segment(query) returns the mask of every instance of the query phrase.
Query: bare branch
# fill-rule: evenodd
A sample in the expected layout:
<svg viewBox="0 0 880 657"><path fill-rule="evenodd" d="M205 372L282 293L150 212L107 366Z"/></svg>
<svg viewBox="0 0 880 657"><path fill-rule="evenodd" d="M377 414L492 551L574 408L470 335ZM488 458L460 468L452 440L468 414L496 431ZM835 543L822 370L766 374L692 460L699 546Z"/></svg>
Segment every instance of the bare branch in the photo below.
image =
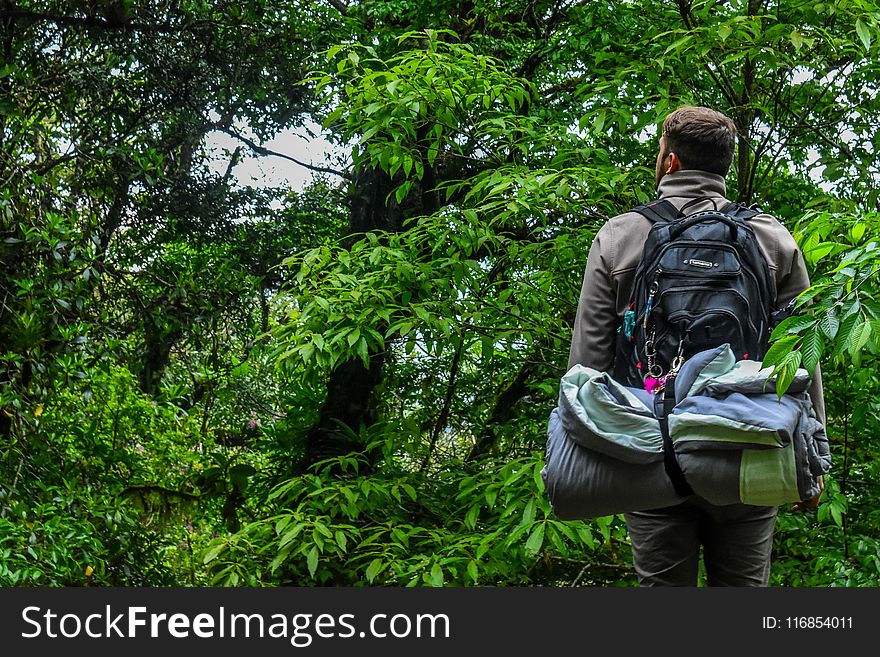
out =
<svg viewBox="0 0 880 657"><path fill-rule="evenodd" d="M720 90L730 105L734 107L739 105L738 99L732 82L716 59L710 55L712 63L717 71L712 69L707 63L705 68L709 75ZM686 28L692 30L696 28L697 24L696 20L692 13L690 0L676 0L679 9L679 13Z"/></svg>
<svg viewBox="0 0 880 657"><path fill-rule="evenodd" d="M303 167L316 172L329 173L350 181L354 179L350 173L333 169L327 167L317 166L303 162L286 154L271 150L264 147L228 127L218 126L217 129L239 140L245 144L256 154L262 156L272 156L281 158L292 162Z"/></svg>
<svg viewBox="0 0 880 657"><path fill-rule="evenodd" d="M331 5L339 11L342 15L346 15L348 10L348 6L339 0L328 0Z"/></svg>
<svg viewBox="0 0 880 657"><path fill-rule="evenodd" d="M196 23L185 23L178 25L167 23L145 23L130 21L125 17L116 16L104 17L95 15L73 16L28 10L17 7L12 7L0 10L0 20L5 19L20 20L28 22L49 22L57 25L78 28L96 28L108 30L138 31L156 33L175 33L189 30L200 25L206 25L210 21L200 21Z"/></svg>

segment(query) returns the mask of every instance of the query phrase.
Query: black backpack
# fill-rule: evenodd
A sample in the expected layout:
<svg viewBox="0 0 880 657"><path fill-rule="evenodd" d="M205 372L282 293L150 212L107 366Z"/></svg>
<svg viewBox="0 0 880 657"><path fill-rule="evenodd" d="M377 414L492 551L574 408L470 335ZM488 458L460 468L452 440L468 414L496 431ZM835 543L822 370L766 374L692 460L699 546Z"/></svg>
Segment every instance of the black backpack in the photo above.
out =
<svg viewBox="0 0 880 657"><path fill-rule="evenodd" d="M632 298L619 332L614 378L626 385L660 388L667 375L694 353L729 342L737 359L761 360L766 352L769 338L772 291L769 268L748 220L760 212L739 204L730 203L722 209L684 215L668 201L660 200L633 209L654 223L646 239L642 257L636 269Z"/></svg>

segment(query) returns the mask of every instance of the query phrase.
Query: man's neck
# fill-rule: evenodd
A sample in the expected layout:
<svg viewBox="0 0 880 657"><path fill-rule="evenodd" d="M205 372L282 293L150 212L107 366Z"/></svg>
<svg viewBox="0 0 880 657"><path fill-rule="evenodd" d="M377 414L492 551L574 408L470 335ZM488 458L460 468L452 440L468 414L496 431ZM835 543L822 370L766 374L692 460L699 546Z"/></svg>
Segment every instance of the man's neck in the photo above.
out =
<svg viewBox="0 0 880 657"><path fill-rule="evenodd" d="M689 198L706 197L726 197L726 185L725 178L721 175L699 170L679 170L662 176L656 190L658 198L681 197Z"/></svg>

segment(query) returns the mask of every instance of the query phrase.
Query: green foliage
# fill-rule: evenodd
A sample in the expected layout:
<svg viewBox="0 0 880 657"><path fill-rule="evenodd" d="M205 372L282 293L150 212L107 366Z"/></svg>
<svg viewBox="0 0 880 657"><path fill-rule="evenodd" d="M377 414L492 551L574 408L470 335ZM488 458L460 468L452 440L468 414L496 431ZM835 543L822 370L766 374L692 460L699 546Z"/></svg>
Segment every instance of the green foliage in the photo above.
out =
<svg viewBox="0 0 880 657"><path fill-rule="evenodd" d="M880 305L877 300L876 273L880 267L880 248L876 239L878 226L876 212L858 215L822 212L815 212L805 215L799 235L805 258L819 271L818 279L797 299L799 314L784 320L773 332L774 343L763 362L768 366L772 365L780 372L785 372L795 363L802 363L811 372L826 353L833 360L860 368L865 357L876 358L878 339L880 335Z"/></svg>
<svg viewBox="0 0 880 657"><path fill-rule="evenodd" d="M181 536L198 494L190 481L192 473L201 469L204 455L196 452L190 439L192 422L173 405L151 401L139 391L129 370L111 367L104 371L94 367L91 378L56 392L51 401L15 418L13 444L5 451L7 476L0 492L0 519L4 567L0 580L5 585L41 585L46 586L98 584L117 585L169 584L174 582L168 554Z"/></svg>
<svg viewBox="0 0 880 657"><path fill-rule="evenodd" d="M376 0L342 6L336 2L128 3L122 15L50 0L39 11L0 9L6 59L0 69L0 501L0 585L395 585L633 585L622 518L563 523L552 516L539 478L547 419L566 360L573 314L590 241L605 218L651 197L658 124L670 109L687 102L712 105L732 115L739 135L730 195L760 203L794 229L814 282L791 317L777 328L765 364L775 367L781 391L799 368L823 368L834 466L817 512L780 515L773 580L777 585L870 586L878 582L875 436L880 436L876 365L880 318L877 296L878 190L877 4L868 0L837 3L475 2ZM299 156L269 141L287 131L307 132L313 121L322 124L323 136L349 152L300 191L238 184L235 175L251 155L299 167ZM219 134L232 141L228 151L208 147Z"/></svg>
<svg viewBox="0 0 880 657"><path fill-rule="evenodd" d="M805 214L796 233L806 259L815 271L813 285L798 298L797 314L781 323L774 332L775 341L764 363L783 371L787 363L802 362L809 370L821 363L828 419L827 426L832 445L833 468L815 518L782 517L777 538L780 553L776 575L778 583L796 586L876 586L880 578L880 562L873 527L876 517L874 500L880 492L876 485L876 434L880 414L875 395L880 381L876 375L878 314L876 272L878 265L877 250L878 226L876 213L855 210L847 212L816 211Z"/></svg>
<svg viewBox="0 0 880 657"><path fill-rule="evenodd" d="M539 475L543 462L538 454L486 468L473 475L449 468L430 477L400 469L390 457L374 472L356 455L341 457L334 463L320 463L312 473L285 482L270 492L266 518L243 527L237 534L216 539L203 556L217 585L382 585L415 586L520 585L532 581L552 582L571 572L572 563L587 565L589 555L607 553L614 540L621 540L622 524L609 517L590 523L568 523L553 518Z"/></svg>
<svg viewBox="0 0 880 657"><path fill-rule="evenodd" d="M14 489L0 488L0 582L4 586L81 586L94 585L117 586L172 585L175 579L167 563L163 563L163 554L168 548L160 532L143 525L142 519L132 507L120 500L114 500L90 488L49 488L38 485L23 496Z"/></svg>
<svg viewBox="0 0 880 657"><path fill-rule="evenodd" d="M294 257L284 263L293 269L298 295L291 299L286 318L275 331L282 345L291 346L278 356L281 361L329 368L349 358L362 358L366 364L369 352L383 350L392 340L401 342L407 355L417 348L424 353L438 355L451 344L480 345L491 334L493 343L523 344L551 341L561 351L567 337L555 318L548 317L549 303L563 304L559 289L573 289L567 271L546 271L540 263L573 263L572 239L522 243L497 233L478 219L475 211L426 218L404 233L385 235L369 233L349 249L325 246ZM496 270L490 270L480 261L489 255L497 262ZM503 264L510 267L502 279L497 271ZM547 294L539 300L534 297L535 289Z"/></svg>
<svg viewBox="0 0 880 657"><path fill-rule="evenodd" d="M334 47L327 52L328 59L335 64L336 72L315 78L325 103L342 91L345 99L325 118L325 127L331 127L344 117L343 138L357 140L353 153L354 164L383 168L393 177L401 170L405 179L394 194L398 204L405 198L414 180L423 181L426 167L438 166L438 160L468 160L477 140L484 149L512 151L531 148L538 129L533 119L518 114L532 99L534 91L526 81L511 77L496 60L478 53L470 45L443 41L454 35L450 30L405 33L397 40L402 53L383 61L372 46Z"/></svg>

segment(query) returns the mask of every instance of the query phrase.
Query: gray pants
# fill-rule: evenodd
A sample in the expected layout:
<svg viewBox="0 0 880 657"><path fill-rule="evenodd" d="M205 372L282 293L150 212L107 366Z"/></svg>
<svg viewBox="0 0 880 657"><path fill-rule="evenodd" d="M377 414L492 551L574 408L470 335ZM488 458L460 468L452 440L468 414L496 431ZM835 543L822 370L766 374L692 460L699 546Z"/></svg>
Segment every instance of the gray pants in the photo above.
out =
<svg viewBox="0 0 880 657"><path fill-rule="evenodd" d="M655 510L634 512L625 514L632 550L635 569L641 586L697 586L699 553L701 545L708 586L767 586L777 507L754 506L739 504L716 506L697 496L690 496L682 504Z"/></svg>

